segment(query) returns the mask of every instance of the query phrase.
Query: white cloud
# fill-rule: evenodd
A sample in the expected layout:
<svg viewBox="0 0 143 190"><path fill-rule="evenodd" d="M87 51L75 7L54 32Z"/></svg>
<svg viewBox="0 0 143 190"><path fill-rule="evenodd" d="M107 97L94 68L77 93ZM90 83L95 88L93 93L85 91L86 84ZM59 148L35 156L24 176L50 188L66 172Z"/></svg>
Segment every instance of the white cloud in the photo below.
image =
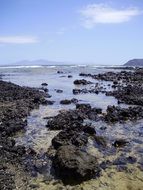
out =
<svg viewBox="0 0 143 190"><path fill-rule="evenodd" d="M24 44L33 43L37 43L38 41L39 40L35 37L29 36L0 36L0 43L5 44L5 43L12 44Z"/></svg>
<svg viewBox="0 0 143 190"><path fill-rule="evenodd" d="M134 7L125 9L116 9L108 6L104 4L90 4L92 5L88 5L84 8L80 10L80 14L82 15L83 26L87 28L92 28L97 24L99 23L104 24L110 24L121 23L126 22L132 19L132 17L139 15L143 12L139 10L140 9Z"/></svg>

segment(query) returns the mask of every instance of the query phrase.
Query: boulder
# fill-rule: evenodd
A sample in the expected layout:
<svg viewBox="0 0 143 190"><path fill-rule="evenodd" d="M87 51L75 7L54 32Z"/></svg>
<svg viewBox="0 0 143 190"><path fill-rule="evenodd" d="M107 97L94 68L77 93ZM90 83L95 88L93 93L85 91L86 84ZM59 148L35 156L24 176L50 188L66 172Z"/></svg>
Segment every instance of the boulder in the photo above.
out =
<svg viewBox="0 0 143 190"><path fill-rule="evenodd" d="M90 179L98 174L99 174L99 166L97 160L94 156L90 155L87 153L82 151L74 146L70 145L66 145L68 146L61 146L57 151L55 157L53 161L53 165L56 173L58 176L58 177L62 179L64 183L69 184L77 184L83 181L88 180Z"/></svg>

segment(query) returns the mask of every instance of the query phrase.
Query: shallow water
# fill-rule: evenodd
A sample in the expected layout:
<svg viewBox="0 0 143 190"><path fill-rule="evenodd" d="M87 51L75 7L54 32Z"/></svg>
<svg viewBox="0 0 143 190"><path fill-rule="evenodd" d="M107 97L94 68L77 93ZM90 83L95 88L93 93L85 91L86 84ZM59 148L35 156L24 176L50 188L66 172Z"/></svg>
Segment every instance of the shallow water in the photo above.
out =
<svg viewBox="0 0 143 190"><path fill-rule="evenodd" d="M108 105L117 105L117 100L113 97L108 97L101 93L98 95L90 93L88 94L83 94L73 95L72 90L75 88L86 88L83 86L77 86L72 83L76 79L80 79L84 78L79 76L79 73L83 72L84 73L91 73L96 74L105 72L110 71L109 69L90 67L80 67L58 66L56 67L50 67L22 68L0 68L0 73L4 74L3 80L10 81L16 84L23 86L27 86L32 87L41 88L41 84L44 82L48 83L49 94L53 96L50 99L55 101L55 105L54 103L55 108L59 108L61 109L66 107L71 108L69 107L75 107L71 105L66 106L62 106L59 104L60 100L67 99L75 98L79 99L80 102L89 103L93 106L101 107L101 108L105 110ZM92 78L85 78L95 83L98 82L102 85L102 81L93 80ZM63 90L63 93L57 93L54 89L59 89ZM112 82L103 82L103 87L107 88L107 83L108 84ZM89 85L85 86L90 89L95 85L93 84ZM71 78L67 78L68 74L74 76ZM61 71L64 73L58 74L57 75L57 71ZM111 87L108 87L109 91ZM119 71L121 70L117 70L115 71ZM110 70L113 71L115 70Z"/></svg>
<svg viewBox="0 0 143 190"><path fill-rule="evenodd" d="M90 138L89 141L87 150L90 154L95 155L100 163L105 162L113 163L106 168L102 169L101 176L96 179L90 180L74 187L70 186L65 186L59 181L54 180L52 181L44 181L45 175L38 175L38 177L31 180L30 184L38 184L37 189L42 190L48 189L53 190L59 189L86 190L98 189L99 190L141 190L143 186L143 120L138 120L140 121L128 122L120 124L108 125L102 122L91 122L95 127L97 134L98 135L106 137L107 141L107 146L103 148L96 146ZM40 154L42 154L47 151L51 144L52 138L60 131L50 131L45 127L47 120L43 118L57 115L60 110L65 109L75 109L75 104L67 105L60 105L60 100L65 99L77 98L79 102L90 103L94 107L100 107L105 112L108 105L118 105L117 100L113 97L106 96L102 93L98 94L87 94L73 95L72 89L78 87L73 84L74 79L79 79L84 77L79 77L79 72L99 74L110 70L108 69L99 69L91 67L69 67L65 66L49 67L27 68L4 68L0 69L0 73L6 74L3 78L4 80L13 82L19 85L41 88L41 83L46 82L48 83L49 94L53 96L49 99L55 101L54 105L42 106L37 110L33 110L28 118L28 123L25 132L22 132L16 136L17 144L22 144L27 147L31 147ZM116 149L111 144L118 138L126 139L129 143L124 147ZM134 162L130 164L125 164L125 160L129 157L134 157ZM63 90L63 93L57 93L54 89L59 89ZM96 83L97 81L90 78L85 78ZM58 69L59 70L64 72L61 74L57 74ZM107 88L107 81L102 84ZM68 78L67 75L72 75L72 78ZM91 88L93 84L92 84L87 87ZM125 107L128 105L120 105ZM80 88L84 88L81 85Z"/></svg>

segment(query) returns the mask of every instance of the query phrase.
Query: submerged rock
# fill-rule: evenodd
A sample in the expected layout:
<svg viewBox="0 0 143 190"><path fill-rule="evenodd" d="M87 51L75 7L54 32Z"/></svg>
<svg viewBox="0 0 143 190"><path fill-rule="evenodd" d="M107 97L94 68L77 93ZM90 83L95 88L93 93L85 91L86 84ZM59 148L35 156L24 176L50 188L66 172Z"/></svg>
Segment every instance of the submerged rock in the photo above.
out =
<svg viewBox="0 0 143 190"><path fill-rule="evenodd" d="M71 100L65 99L66 100L62 100L61 99L60 104L71 104L72 103Z"/></svg>
<svg viewBox="0 0 143 190"><path fill-rule="evenodd" d="M63 93L63 90L59 89L55 89L56 92L59 93Z"/></svg>
<svg viewBox="0 0 143 190"><path fill-rule="evenodd" d="M72 100L64 99L66 100L62 100L61 99L60 104L71 104L71 103L75 104L79 101L75 98L70 99Z"/></svg>
<svg viewBox="0 0 143 190"><path fill-rule="evenodd" d="M101 147L106 147L107 145L107 141L105 137L101 136L99 136L95 135L94 138L95 143L98 147L103 146Z"/></svg>
<svg viewBox="0 0 143 190"><path fill-rule="evenodd" d="M57 74L63 74L63 71L57 71Z"/></svg>
<svg viewBox="0 0 143 190"><path fill-rule="evenodd" d="M90 155L85 152L82 151L74 146L70 145L66 146L61 146L57 151L55 157L53 161L53 165L55 169L56 175L62 179L64 183L71 184L77 183L77 184L85 180L88 180L95 176L99 173L99 168L97 160L95 157Z"/></svg>
<svg viewBox="0 0 143 190"><path fill-rule="evenodd" d="M76 85L83 85L92 84L92 82L90 81L84 80L86 79L83 79L79 80L75 80L74 83Z"/></svg>
<svg viewBox="0 0 143 190"><path fill-rule="evenodd" d="M46 100L45 101L45 105L53 105L55 102L56 101Z"/></svg>
<svg viewBox="0 0 143 190"><path fill-rule="evenodd" d="M40 85L44 86L48 86L48 84L47 83L43 83Z"/></svg>
<svg viewBox="0 0 143 190"><path fill-rule="evenodd" d="M83 130L84 132L90 134L91 135L95 135L96 133L95 128L90 126L85 126Z"/></svg>
<svg viewBox="0 0 143 190"><path fill-rule="evenodd" d="M113 143L113 146L117 147L121 147L126 146L127 143L130 143L124 139L119 139L117 140Z"/></svg>

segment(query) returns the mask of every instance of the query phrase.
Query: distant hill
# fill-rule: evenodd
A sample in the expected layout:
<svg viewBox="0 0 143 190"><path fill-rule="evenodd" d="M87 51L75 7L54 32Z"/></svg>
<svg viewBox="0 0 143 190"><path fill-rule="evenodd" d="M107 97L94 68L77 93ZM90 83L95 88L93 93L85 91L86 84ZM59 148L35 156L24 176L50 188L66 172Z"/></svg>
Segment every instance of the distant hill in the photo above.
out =
<svg viewBox="0 0 143 190"><path fill-rule="evenodd" d="M133 59L124 64L124 66L132 66L139 67L143 67L143 59Z"/></svg>

